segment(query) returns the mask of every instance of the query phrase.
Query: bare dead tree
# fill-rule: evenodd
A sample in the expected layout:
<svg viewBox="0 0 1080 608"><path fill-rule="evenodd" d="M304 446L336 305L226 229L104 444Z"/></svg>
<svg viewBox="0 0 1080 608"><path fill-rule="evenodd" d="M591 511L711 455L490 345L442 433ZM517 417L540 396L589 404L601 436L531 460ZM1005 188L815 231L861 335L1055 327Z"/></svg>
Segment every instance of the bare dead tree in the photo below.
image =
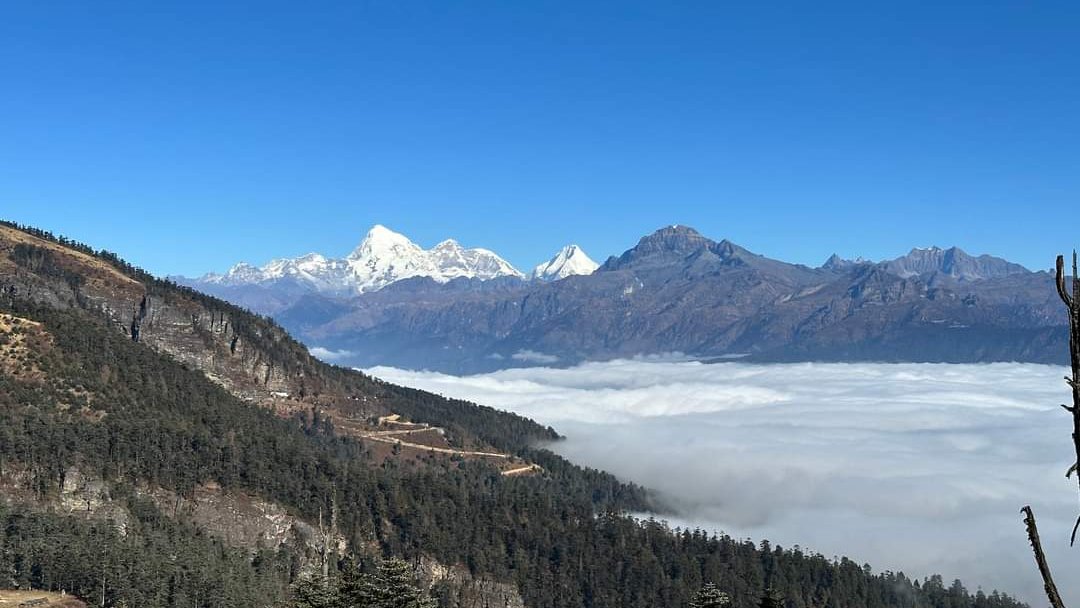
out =
<svg viewBox="0 0 1080 608"><path fill-rule="evenodd" d="M330 563L336 558L336 545L338 534L338 510L335 485L332 489L330 513L330 524L327 528L323 522L323 512L321 506L319 512L319 554L322 579L324 584L328 584Z"/></svg>
<svg viewBox="0 0 1080 608"><path fill-rule="evenodd" d="M1073 464L1066 473L1066 478L1075 472L1080 461L1080 283L1077 279L1077 253L1073 252L1073 275L1071 289L1067 289L1063 256L1058 256L1056 264L1056 284L1059 295L1067 309L1069 319L1071 376L1064 378L1071 388L1073 401L1071 407L1062 403L1062 407L1071 413L1073 421L1073 430L1072 435L1076 457ZM1077 529L1080 525L1080 516L1074 525L1070 539L1071 544L1075 543ZM1078 490L1080 490L1080 473L1077 473Z"/></svg>
<svg viewBox="0 0 1080 608"><path fill-rule="evenodd" d="M1071 285L1066 281L1064 256L1058 256L1056 262L1056 286L1059 296L1067 308L1070 336L1069 348L1070 352L1071 375L1064 377L1072 392L1072 406L1063 404L1060 406L1071 414L1073 426L1072 437L1075 452L1074 461L1065 474L1067 478L1077 471L1078 492L1080 489L1080 473L1077 468L1080 463L1080 278L1077 271L1077 254L1074 250L1073 257ZM1054 582L1040 542L1034 514L1030 506L1025 506L1022 510L1029 540L1033 550L1037 566L1044 583L1044 588L1052 608L1065 608ZM1070 534L1070 544L1074 544L1080 523L1079 516Z"/></svg>
<svg viewBox="0 0 1080 608"><path fill-rule="evenodd" d="M1034 515L1030 507L1025 505L1022 510L1025 515L1024 521L1026 526L1029 539L1035 556L1036 562L1044 583L1044 588L1052 608L1065 608L1052 577L1049 567L1042 549Z"/></svg>

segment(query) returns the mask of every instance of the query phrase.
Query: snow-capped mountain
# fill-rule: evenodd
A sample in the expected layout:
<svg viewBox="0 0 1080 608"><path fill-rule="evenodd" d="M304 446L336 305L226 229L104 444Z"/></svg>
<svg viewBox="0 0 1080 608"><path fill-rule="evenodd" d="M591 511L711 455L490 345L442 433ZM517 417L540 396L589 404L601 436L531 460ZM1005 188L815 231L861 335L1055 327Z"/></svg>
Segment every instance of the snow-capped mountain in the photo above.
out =
<svg viewBox="0 0 1080 608"><path fill-rule="evenodd" d="M644 237L620 255L611 257L592 274L553 281L506 280L457 282L444 286L425 281L412 281L343 301L304 297L274 316L305 342L346 354L337 363L360 367L387 366L466 374L522 365L565 365L677 351L708 361L746 355L760 361L1052 361L1047 354L1065 352L1061 342L1066 319L1048 272L1028 272L1006 261L939 250L917 250L899 261L871 262L835 258L824 269L761 256L728 240L716 241L686 226L668 226ZM536 271L536 276L554 276L578 255L570 247Z"/></svg>
<svg viewBox="0 0 1080 608"><path fill-rule="evenodd" d="M564 247L550 260L535 267L530 276L533 279L545 281L554 281L574 275L588 275L593 273L600 265L589 257L579 246L571 244Z"/></svg>
<svg viewBox="0 0 1080 608"><path fill-rule="evenodd" d="M404 236L381 225L376 225L370 230L357 248L343 259L331 259L316 253L293 258L276 259L259 268L242 261L224 274L208 274L196 280L197 283L230 287L292 283L321 293L341 295L374 291L400 280L415 277L428 277L440 283L463 277L485 280L506 276L524 278L523 274L493 252L481 248L465 249L454 240L446 240L427 251Z"/></svg>
<svg viewBox="0 0 1080 608"><path fill-rule="evenodd" d="M384 365L470 374L520 364L564 364L676 351L707 359L747 353L759 361L1051 361L1045 353L1058 352L1064 318L1049 272L1029 272L1021 266L993 256L971 256L958 249L916 249L896 259L880 261L832 257L819 269L768 258L726 240L715 241L686 226L667 226L641 238L636 245L598 267L579 247L569 246L533 271L529 281L495 254L446 241L426 250L401 235L377 225L354 252L338 260L312 255L272 262L260 268L241 264L210 282L178 281L269 316L310 344L346 354L338 364L362 367ZM619 323L613 322L612 305L617 306Z"/></svg>
<svg viewBox="0 0 1080 608"><path fill-rule="evenodd" d="M460 277L467 277L487 279L505 276L524 278L524 275L492 251L481 248L466 249L453 239L449 239L440 243L430 250L430 254L439 271L447 280Z"/></svg>

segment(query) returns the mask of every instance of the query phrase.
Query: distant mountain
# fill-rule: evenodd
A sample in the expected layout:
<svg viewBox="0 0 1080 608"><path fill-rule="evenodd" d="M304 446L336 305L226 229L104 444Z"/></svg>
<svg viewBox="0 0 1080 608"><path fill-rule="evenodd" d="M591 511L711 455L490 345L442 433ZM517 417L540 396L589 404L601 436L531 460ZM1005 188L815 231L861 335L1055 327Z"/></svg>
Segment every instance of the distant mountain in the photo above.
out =
<svg viewBox="0 0 1080 608"><path fill-rule="evenodd" d="M853 259L845 259L834 253L826 261L821 267L823 270L843 271L857 265L868 264L874 263L861 257L857 257Z"/></svg>
<svg viewBox="0 0 1080 608"><path fill-rule="evenodd" d="M466 249L452 239L445 240L429 250L425 250L404 236L381 225L376 225L370 230L357 248L343 259L330 259L314 252L297 258L276 259L259 268L243 262L234 266L225 274L209 274L184 282L192 286L207 285L226 287L293 287L306 291L337 295L358 294L377 290L399 280L414 277L428 277L437 282L443 283L458 278L476 278L482 280L505 276L524 278L523 274L493 252L478 248Z"/></svg>
<svg viewBox="0 0 1080 608"><path fill-rule="evenodd" d="M678 352L701 358L740 356L760 360L901 361L1061 361L1065 348L1064 316L1056 299L1051 275L987 256L972 257L958 250L919 250L901 258L879 263L831 258L821 269L763 257L727 240L714 241L685 226L668 226L642 238L633 248L610 258L593 273L550 282L504 278L497 281L456 280L443 283L417 277L380 290L346 298L321 295L305 297L278 311L274 317L309 344L348 354L336 362L360 366L381 364L467 373L523 365L557 365L647 354Z"/></svg>
<svg viewBox="0 0 1080 608"><path fill-rule="evenodd" d="M695 230L684 226L673 225L661 229L640 239L637 245L618 256L609 258L601 268L605 271L610 271L631 268L666 267L676 263L680 263L692 255L725 255L720 249L731 246L725 242L715 243L707 239Z"/></svg>
<svg viewBox="0 0 1080 608"><path fill-rule="evenodd" d="M973 281L1029 274L1030 270L1020 265L989 255L972 256L957 247L947 248L931 247L913 249L906 255L884 263L885 268L890 272L902 277L911 277L916 276L928 279L942 276L961 281Z"/></svg>
<svg viewBox="0 0 1080 608"><path fill-rule="evenodd" d="M1064 317L1053 295L1052 276L988 255L972 256L957 248L914 249L907 255L881 262L831 256L819 269L760 256L728 240L713 241L688 226L674 225L642 237L635 246L597 266L578 246L567 246L526 278L490 251L463 248L448 240L426 251L401 235L377 225L352 254L338 261L315 255L272 262L261 268L238 264L228 274L179 281L275 318L307 343L335 352L335 362L363 367L381 364L466 372L540 363L559 364L675 351L702 358L744 356L759 360L910 361L986 361L1009 360L1052 362L1061 361Z"/></svg>
<svg viewBox="0 0 1080 608"><path fill-rule="evenodd" d="M600 265L589 257L579 246L571 244L564 247L552 258L546 262L536 266L529 277L535 280L550 281L562 279L571 276L592 274Z"/></svg>
<svg viewBox="0 0 1080 608"><path fill-rule="evenodd" d="M224 274L209 273L198 278L170 277L178 283L201 290L263 313L273 313L283 310L305 295L314 294L337 297L345 297L376 291L398 281L424 276L440 284L459 279L488 280L505 277L524 279L524 275L492 251L480 248L464 248L455 240L447 239L427 251L406 237L381 225L375 225L366 235L358 247L342 259L331 259L315 252L300 257L275 259L260 268L241 261Z"/></svg>

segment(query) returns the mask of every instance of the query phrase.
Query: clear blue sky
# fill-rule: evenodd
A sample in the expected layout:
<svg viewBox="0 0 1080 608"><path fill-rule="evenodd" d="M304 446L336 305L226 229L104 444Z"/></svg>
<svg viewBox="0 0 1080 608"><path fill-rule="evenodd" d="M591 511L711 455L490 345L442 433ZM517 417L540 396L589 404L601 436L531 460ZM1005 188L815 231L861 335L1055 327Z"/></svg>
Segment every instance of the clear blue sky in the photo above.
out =
<svg viewBox="0 0 1080 608"><path fill-rule="evenodd" d="M12 2L0 8L0 216L59 232L114 251L159 274L193 274L315 250L337 256L351 250L372 223L383 223L427 246L447 237L496 250L520 267L530 267L567 242L576 242L601 261L661 225L681 223L774 257L816 265L832 252L878 258L900 254L912 246L937 244L999 254L1033 267L1048 267L1055 253L1080 244L1080 4L1073 2L872 3L582 2L386 2Z"/></svg>

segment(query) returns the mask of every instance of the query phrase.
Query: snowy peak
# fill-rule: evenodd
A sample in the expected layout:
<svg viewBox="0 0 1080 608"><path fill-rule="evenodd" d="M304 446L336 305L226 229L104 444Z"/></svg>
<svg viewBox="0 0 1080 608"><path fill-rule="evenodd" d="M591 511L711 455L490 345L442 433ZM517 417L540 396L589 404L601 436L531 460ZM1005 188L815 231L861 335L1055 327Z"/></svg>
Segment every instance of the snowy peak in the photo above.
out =
<svg viewBox="0 0 1080 608"><path fill-rule="evenodd" d="M235 265L224 275L217 275L224 281L241 281L262 280L262 271L250 264L242 262Z"/></svg>
<svg viewBox="0 0 1080 608"><path fill-rule="evenodd" d="M579 246L572 244L564 247L550 260L537 266L531 274L531 279L545 281L553 281L576 275L590 275L600 266L589 257Z"/></svg>
<svg viewBox="0 0 1080 608"><path fill-rule="evenodd" d="M506 276L524 278L522 274L507 262L491 251L478 248L466 249L453 239L444 240L429 250L425 250L403 235L378 224L371 229L357 248L344 260L351 270L354 290L358 292L374 291L399 280L415 277L427 277L442 283L458 278L473 278L485 280Z"/></svg>
<svg viewBox="0 0 1080 608"><path fill-rule="evenodd" d="M385 258L392 257L400 257L404 258L422 256L423 249L401 234L377 224L371 228L358 246L345 259L349 261L354 260L369 259L373 257Z"/></svg>
<svg viewBox="0 0 1080 608"><path fill-rule="evenodd" d="M452 239L443 241L429 250L425 250L405 236L381 225L375 225L367 233L359 245L343 259L331 259L317 253L312 253L296 258L275 259L260 268L241 262L223 275L209 274L201 278L202 282L231 286L268 284L289 280L305 285L321 293L341 295L374 291L400 280L415 277L428 277L438 282L447 282L456 278L474 278L485 280L504 276L525 277L497 254L485 249L466 249Z"/></svg>
<svg viewBox="0 0 1080 608"><path fill-rule="evenodd" d="M211 273L199 278L201 282L227 286L257 285L285 281L291 281L312 286L321 291L339 292L338 285L342 280L344 266L341 261L330 260L319 254L312 253L296 258L284 258L272 260L260 268L244 262L235 265L224 275Z"/></svg>
<svg viewBox="0 0 1080 608"><path fill-rule="evenodd" d="M355 292L374 291L399 280L419 276L428 276L435 278L439 273L429 253L403 235L380 225L375 225L367 234L358 247L344 259L350 271L348 278Z"/></svg>
<svg viewBox="0 0 1080 608"><path fill-rule="evenodd" d="M489 250L481 248L465 249L454 239L447 239L437 245L427 252L443 280L435 276L431 277L441 281L446 281L461 277L470 278L478 278L484 280L505 276L524 278L523 274L495 253Z"/></svg>
<svg viewBox="0 0 1080 608"><path fill-rule="evenodd" d="M513 276L519 278L526 276L492 251L480 248L464 250L464 256L469 266L479 279L494 278L502 276Z"/></svg>
<svg viewBox="0 0 1080 608"><path fill-rule="evenodd" d="M297 274L319 273L331 263L323 256L316 253L310 253L290 260L286 258L273 260L258 270L268 279Z"/></svg>

